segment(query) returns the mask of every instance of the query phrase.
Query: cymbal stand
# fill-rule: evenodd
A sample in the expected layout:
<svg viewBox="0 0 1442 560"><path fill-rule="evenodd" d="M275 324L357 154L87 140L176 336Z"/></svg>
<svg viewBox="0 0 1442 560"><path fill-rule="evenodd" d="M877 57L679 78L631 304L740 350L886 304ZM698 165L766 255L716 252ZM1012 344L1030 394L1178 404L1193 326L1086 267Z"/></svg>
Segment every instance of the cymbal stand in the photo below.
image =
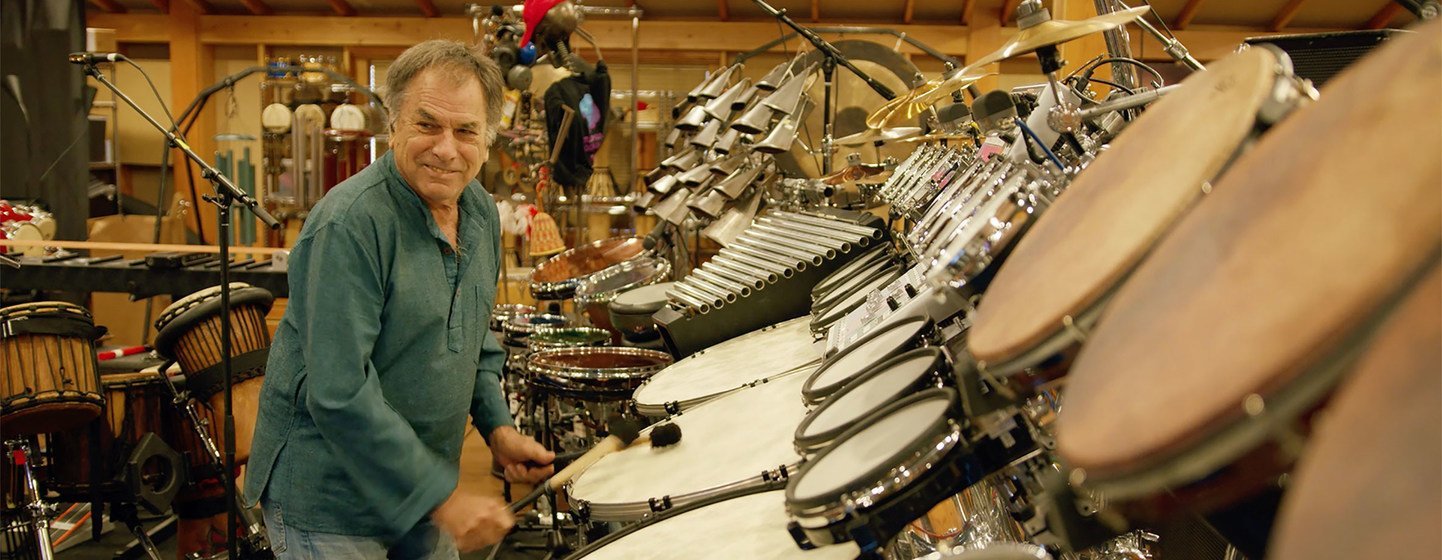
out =
<svg viewBox="0 0 1442 560"><path fill-rule="evenodd" d="M5 450L13 468L17 468L21 471L22 481L24 486L22 490L27 494L30 501L23 506L30 518L29 524L33 527L33 532L39 556L42 560L54 560L54 552L49 533L49 517L55 510L54 506L44 501L32 469L30 441L22 438L5 440Z"/></svg>
<svg viewBox="0 0 1442 560"><path fill-rule="evenodd" d="M1161 43L1164 51L1176 61L1195 71L1200 71L1205 69L1204 65L1190 54L1187 48L1178 40L1174 37L1163 33L1143 17L1136 20L1135 23ZM1121 9L1129 9L1126 3L1121 0L1114 0Z"/></svg>
<svg viewBox="0 0 1442 560"><path fill-rule="evenodd" d="M233 484L233 471L225 471L225 462L221 451L210 434L208 420L201 418L196 408L195 401L177 388L165 372L173 362L167 362L159 368L158 374L171 398L171 404L182 412L190 422L212 463L220 473L222 478ZM239 495L232 495L228 501L230 509L243 522L245 531L244 546L238 548L242 554L238 558L268 558L272 556L263 523L250 509L245 507Z"/></svg>
<svg viewBox="0 0 1442 560"><path fill-rule="evenodd" d="M755 4L768 14L795 30L802 37L811 42L824 57L822 64L824 82L822 154L822 175L828 175L832 172L833 140L833 93L835 68L839 65L847 69L889 102L897 95L883 84L857 67L834 46L822 38L814 31L799 24L789 17L786 9L776 9L763 0L752 0Z"/></svg>

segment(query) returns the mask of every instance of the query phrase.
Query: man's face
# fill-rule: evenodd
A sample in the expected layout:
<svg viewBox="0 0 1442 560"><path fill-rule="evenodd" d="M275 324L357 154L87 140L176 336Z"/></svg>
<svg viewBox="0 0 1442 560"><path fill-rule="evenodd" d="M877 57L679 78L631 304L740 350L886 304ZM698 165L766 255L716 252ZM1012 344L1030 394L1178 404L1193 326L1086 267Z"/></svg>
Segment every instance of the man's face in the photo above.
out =
<svg viewBox="0 0 1442 560"><path fill-rule="evenodd" d="M423 71L411 81L390 140L396 164L401 175L414 191L429 205L452 205L458 200L466 185L477 176L488 157L486 110L482 87L476 79L467 76L459 80L444 69L432 68Z"/></svg>

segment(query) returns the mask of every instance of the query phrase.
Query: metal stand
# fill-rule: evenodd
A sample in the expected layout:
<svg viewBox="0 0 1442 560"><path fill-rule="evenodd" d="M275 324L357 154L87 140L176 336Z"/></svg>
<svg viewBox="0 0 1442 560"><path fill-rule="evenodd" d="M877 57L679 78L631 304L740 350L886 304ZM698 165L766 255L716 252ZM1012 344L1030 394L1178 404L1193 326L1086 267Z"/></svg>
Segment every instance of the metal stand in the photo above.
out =
<svg viewBox="0 0 1442 560"><path fill-rule="evenodd" d="M20 470L25 491L30 501L23 506L30 519L29 523L32 527L39 556L42 560L51 560L55 557L49 534L49 516L54 510L53 506L44 502L31 466L31 455L30 442L24 439L12 439L5 442L6 453L14 468Z"/></svg>
<svg viewBox="0 0 1442 560"><path fill-rule="evenodd" d="M225 485L225 503L234 503L236 499L234 472L235 467L234 430L231 351L231 320L229 279L231 210L237 201L271 229L280 229L280 224L251 197L236 187L230 180L202 158L183 140L142 109L129 97L103 75L93 62L84 65L85 72L111 91L165 136L170 145L178 149L201 168L202 176L213 184L217 194L204 197L206 201L216 205L218 214L218 236L221 282L221 349L224 378L224 432L225 438L224 469L220 477ZM236 511L230 511L227 516L226 532L228 558L238 558L236 535Z"/></svg>

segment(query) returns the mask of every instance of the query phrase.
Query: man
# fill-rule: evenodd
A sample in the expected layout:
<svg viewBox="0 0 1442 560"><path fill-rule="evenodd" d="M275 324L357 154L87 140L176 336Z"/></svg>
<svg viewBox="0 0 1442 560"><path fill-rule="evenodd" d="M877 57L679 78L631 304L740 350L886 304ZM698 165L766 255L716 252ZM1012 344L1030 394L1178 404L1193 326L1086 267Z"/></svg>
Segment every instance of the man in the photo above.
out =
<svg viewBox="0 0 1442 560"><path fill-rule="evenodd" d="M504 353L486 328L496 289L500 244L496 206L475 179L487 156L501 104L501 75L493 62L459 42L424 42L405 51L388 70L386 104L390 110L391 152L330 191L311 212L289 258L290 301L270 353L246 485L248 501L261 503L272 547L279 558L457 558L458 550L473 550L500 540L514 523L500 499L458 491L458 464L468 414L511 480L534 482L551 475L552 454L515 430L498 382Z"/></svg>

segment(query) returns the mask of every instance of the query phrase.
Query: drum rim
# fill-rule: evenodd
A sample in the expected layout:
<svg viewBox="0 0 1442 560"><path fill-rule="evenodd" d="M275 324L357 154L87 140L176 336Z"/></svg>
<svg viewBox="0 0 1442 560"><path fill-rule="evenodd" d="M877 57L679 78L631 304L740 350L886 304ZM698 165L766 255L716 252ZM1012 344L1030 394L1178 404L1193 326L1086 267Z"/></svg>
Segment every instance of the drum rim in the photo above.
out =
<svg viewBox="0 0 1442 560"><path fill-rule="evenodd" d="M935 206L936 210L934 214L929 213L918 220L917 225L905 238L912 246L920 246L934 241L935 236L940 234L941 228L946 223L940 220L948 219L956 214L960 208L978 194L978 190L1000 173L1003 177L1015 166L1011 162L995 158L974 173L958 181L964 181L958 192Z"/></svg>
<svg viewBox="0 0 1442 560"><path fill-rule="evenodd" d="M959 286L966 284L979 275L981 271L952 272L957 269L971 269L978 260L999 253L999 249L1010 246L1016 236L1011 237L1012 241L974 254L970 250L987 238L983 233L998 231L990 225L994 218L1003 214L1010 205L1013 218L1021 208L1035 208L1035 205L1023 207L1016 200L1018 196L1030 196L1036 191L1034 187L1044 181L1032 169L1024 165L1017 165L1000 182L990 196L980 202L962 224L952 230L935 246L939 256L935 270L947 275L962 275L961 280L952 279L948 282ZM1012 222L1008 219L1006 231L1015 231L1010 227ZM1022 212L1023 217L1029 217L1031 213ZM989 212L985 212L989 208L995 208Z"/></svg>
<svg viewBox="0 0 1442 560"><path fill-rule="evenodd" d="M671 400L659 402L641 402L637 394L634 404L637 409L648 416L669 415L668 409L673 403L683 409L717 398L758 382L776 379L783 376L796 374L816 362L809 361L762 377L741 381L734 387L718 393L696 397L684 400ZM783 328L804 328L804 317L799 317L759 328L721 342L675 361L670 368L684 364L689 365L701 360L708 354L714 355L718 348L726 344L728 349L733 346L768 334ZM638 394L657 379L662 373L658 371L658 375L650 378L637 389ZM656 411L655 415L647 411Z"/></svg>
<svg viewBox="0 0 1442 560"><path fill-rule="evenodd" d="M796 475L788 480L786 491L787 512L797 519L825 519L827 523L850 515L853 510L868 510L887 502L889 498L941 467L943 458L968 446L962 441L962 428L955 418L960 403L954 392L941 388L932 388L909 395L865 416L844 432L827 448L805 463ZM812 471L845 442L870 428L876 422L906 408L931 400L943 400L947 402L946 414L932 420L912 441L927 443L922 446L911 446L899 456L893 457L874 468L858 474L836 489L838 493L802 500L795 497L795 488Z"/></svg>
<svg viewBox="0 0 1442 560"><path fill-rule="evenodd" d="M735 499L768 492L779 492L784 490L785 479L766 480L686 503L641 517L638 521L585 545L566 558L570 560L577 560L595 553L603 547L649 527L689 512Z"/></svg>
<svg viewBox="0 0 1442 560"><path fill-rule="evenodd" d="M1004 262L1019 241L1036 222L1039 216L1047 207L1036 200L1036 190L1028 192L1018 192L1010 194L997 210L983 221L982 229L971 236L948 262L940 265L937 270L940 275L955 277L946 281L948 285L969 295L979 291L973 284L987 276L988 271L995 271L999 261ZM1005 221L1005 227L998 228L993 224L997 216L1010 216ZM1039 182L1033 179L1029 185ZM1020 195L1024 201L1016 200Z"/></svg>
<svg viewBox="0 0 1442 560"><path fill-rule="evenodd" d="M905 271L901 270L897 267L884 272L875 277L858 291L864 294L864 297L848 303L848 300L843 299L822 313L811 323L811 327L814 332L824 330L847 315L852 311L864 304L871 293L879 290L904 275Z"/></svg>
<svg viewBox="0 0 1442 560"><path fill-rule="evenodd" d="M822 297L813 299L812 307L829 310L859 289L875 279L889 272L902 269L901 265L883 260L862 268L846 278L841 284L825 291L826 292Z"/></svg>
<svg viewBox="0 0 1442 560"><path fill-rule="evenodd" d="M919 385L929 385L928 380L937 378L948 366L945 353L940 347L926 346L899 353L871 366L862 373L852 377L844 387L828 396L818 407L808 413L795 430L795 441L798 451L804 454L814 453L823 449L853 425L889 404ZM928 356L929 362L921 374L907 383L897 394L889 396L885 403L855 417L851 422L839 427L808 434L807 429L822 414L834 407L840 398L863 387L869 380L879 377L901 364Z"/></svg>
<svg viewBox="0 0 1442 560"><path fill-rule="evenodd" d="M526 339L528 347L534 350L558 348L593 346L600 346L608 344L611 336L609 331L600 328L583 326L573 327L560 327L542 326L531 333ZM572 333L589 335L589 340L579 343L568 343L560 341L547 341L538 339L550 334L558 334L561 333Z"/></svg>
<svg viewBox="0 0 1442 560"><path fill-rule="evenodd" d="M157 334L154 343L155 351L168 358L174 358L174 350L181 337L202 321L219 315L221 308L221 300L217 293L217 297L208 299L203 298L186 307L168 318L164 315L156 321ZM262 307L262 315L267 314L273 306L274 298L272 293L266 289L247 285L236 288L233 282L230 291L230 303L232 309L250 305L256 305ZM233 324L234 329L240 326Z"/></svg>
<svg viewBox="0 0 1442 560"><path fill-rule="evenodd" d="M520 314L509 317L502 323L502 332L517 338L524 338L535 332L538 328L549 327L560 327L569 324L569 319L563 315L546 313L533 313L531 314ZM521 317L534 318L559 319L559 321L550 324L520 323L514 320Z"/></svg>
<svg viewBox="0 0 1442 560"><path fill-rule="evenodd" d="M875 261L892 258L890 243L878 243L866 249L860 254L825 277L812 288L812 301L817 300L816 293L821 292L827 292L837 284L843 281L842 279L850 276L860 269L869 268ZM829 282L833 277L837 278Z"/></svg>
<svg viewBox="0 0 1442 560"><path fill-rule="evenodd" d="M669 285L674 285L676 281L661 281L632 288L619 293L608 304L608 308L611 312L630 315L639 315L643 313L648 316L665 307L669 298L665 298L665 293L671 290ZM644 306L639 304L620 302L620 298L630 293L653 287L660 287L662 299L648 301Z"/></svg>
<svg viewBox="0 0 1442 560"><path fill-rule="evenodd" d="M650 376L673 363L671 354L655 350L627 347L566 347L537 350L526 357L527 371L533 374L554 376L573 381L582 380L606 381L620 379L624 380ZM537 361L556 356L571 356L574 355L617 355L655 360L657 364L616 368L603 368L608 371L597 371L602 368L587 368L573 367L556 364L542 364Z"/></svg>
<svg viewBox="0 0 1442 560"><path fill-rule="evenodd" d="M0 308L0 322L10 319L13 314L24 312L32 312L54 307L53 311L60 312L64 314L74 314L83 316L93 321L93 315L86 307L63 301L39 301L12 305Z"/></svg>
<svg viewBox="0 0 1442 560"><path fill-rule="evenodd" d="M607 268L601 271L584 277L578 281L574 297L577 305L586 305L610 302L621 293L628 290L658 283L670 274L671 266L668 261L652 256L643 251L640 255ZM652 275L639 281L631 282L613 289L592 293L587 290L600 282L625 273L637 270L648 265L654 267Z"/></svg>
<svg viewBox="0 0 1442 560"><path fill-rule="evenodd" d="M934 323L929 316L913 316L900 319L883 325L857 340L847 347L824 360L802 386L802 398L811 404L827 399L841 387L845 385L847 381L831 384L821 388L815 386L819 377L837 362L877 338L892 331L901 329L914 323L918 328L907 340L921 340L923 345L929 333L935 329ZM863 372L878 363L898 354L910 350L905 345L884 353L861 371ZM847 380L855 379L854 375Z"/></svg>

